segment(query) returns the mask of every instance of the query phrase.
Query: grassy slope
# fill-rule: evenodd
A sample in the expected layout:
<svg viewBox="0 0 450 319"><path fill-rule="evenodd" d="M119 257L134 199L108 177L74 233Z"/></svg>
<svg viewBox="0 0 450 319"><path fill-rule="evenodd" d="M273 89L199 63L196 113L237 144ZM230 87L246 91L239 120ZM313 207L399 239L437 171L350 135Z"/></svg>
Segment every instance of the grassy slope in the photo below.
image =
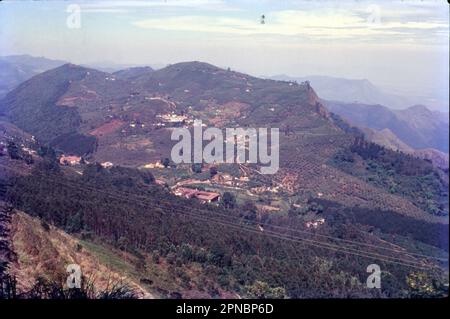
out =
<svg viewBox="0 0 450 319"><path fill-rule="evenodd" d="M17 276L19 289L30 289L36 278L42 276L48 280L64 281L66 277L65 268L68 264L79 264L85 277L90 280L94 280L94 284L97 289L104 289L108 284L120 282L126 283L137 290L142 298L153 298L154 296L142 287L130 274L133 267L126 259L99 245L81 241L54 227L50 227L49 231L45 231L39 220L23 213L19 212L13 215L13 246L17 256L17 262L11 265L11 272Z"/></svg>
<svg viewBox="0 0 450 319"><path fill-rule="evenodd" d="M59 229L51 226L49 231L45 231L39 219L20 212L13 214L13 247L17 257L17 262L12 264L10 272L17 277L19 290L29 290L37 278L41 276L52 281L64 282L67 275L65 271L66 266L73 263L80 265L83 273L87 280L94 280L94 285L97 290L105 289L107 285L120 282L127 284L138 291L141 298L161 298L170 297L171 292L181 292L184 298L211 298L210 288L215 285L206 279L199 264L193 263L186 267L175 267L164 258L158 257L157 263L151 254L144 254L145 266L141 269L136 268L137 256L100 243L76 238ZM236 298L236 295L225 291L219 291L219 296L226 298ZM141 279L146 279L142 283Z"/></svg>

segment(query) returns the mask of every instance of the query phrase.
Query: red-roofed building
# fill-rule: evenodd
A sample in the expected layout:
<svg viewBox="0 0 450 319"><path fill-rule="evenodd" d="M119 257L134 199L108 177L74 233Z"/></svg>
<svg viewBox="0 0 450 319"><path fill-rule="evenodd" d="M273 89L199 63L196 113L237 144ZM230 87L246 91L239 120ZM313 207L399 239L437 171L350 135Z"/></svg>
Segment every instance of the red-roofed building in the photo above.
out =
<svg viewBox="0 0 450 319"><path fill-rule="evenodd" d="M202 202L207 202L209 203L214 202L219 200L220 196L220 194L214 192L198 191L194 196Z"/></svg>
<svg viewBox="0 0 450 319"><path fill-rule="evenodd" d="M205 191L201 191L196 189L187 188L183 187L178 187L174 192L175 195L184 197L189 199L191 198L195 198L199 199L202 203L209 203L218 201L220 198L220 194L218 193Z"/></svg>

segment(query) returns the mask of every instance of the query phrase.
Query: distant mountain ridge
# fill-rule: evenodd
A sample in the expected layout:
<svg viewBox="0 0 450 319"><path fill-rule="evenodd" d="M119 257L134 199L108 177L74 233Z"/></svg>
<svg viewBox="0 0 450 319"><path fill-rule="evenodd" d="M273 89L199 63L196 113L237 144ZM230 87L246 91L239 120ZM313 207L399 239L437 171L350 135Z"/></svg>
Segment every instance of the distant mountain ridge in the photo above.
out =
<svg viewBox="0 0 450 319"><path fill-rule="evenodd" d="M351 79L327 76L315 75L296 77L285 75L277 75L268 78L277 80L302 82L309 81L321 98L327 100L338 101L347 103L376 104L385 105L395 109L403 109L415 104L422 103L428 105L432 102L432 106L441 108L447 107L448 101L437 101L431 102L429 98L419 96L415 96L396 94L386 91L378 87L366 79Z"/></svg>
<svg viewBox="0 0 450 319"><path fill-rule="evenodd" d="M448 171L416 157L416 152L385 125L401 126L406 133L440 126L439 115L419 105L398 113L380 105L358 106L337 105L360 121L376 122L371 118L373 112L379 129L354 128L339 115L331 112L310 84L263 79L198 61L175 63L158 70L147 67L131 67L111 73L73 64L66 64L39 74L20 84L0 100L2 143L9 146L0 159L0 193L18 211L12 228L18 236L12 246L18 257L15 268L20 274L18 282L28 281L34 289L34 278L54 273L58 268L64 276L67 259L83 266L83 274L100 273L100 283L119 274L131 286L143 287L142 295L166 298L288 298L314 298L417 297L416 281L409 281L417 266L426 267L437 277L432 286L441 287L439 279L447 274L443 258L448 258ZM190 163L173 163L171 134L181 127L192 133L195 118L207 126L222 130L229 128L279 128L279 143L274 143L272 133L266 151L279 155L279 169L272 175L260 174L262 165L240 161L236 163L204 163L198 173ZM374 260L390 273L383 291L366 288L365 266ZM220 202L210 204L176 195L178 186L199 188L220 194ZM12 157L15 145L22 153L35 150L34 163ZM65 163L61 155L80 155L80 164ZM380 143L406 151L397 152L370 142L369 133ZM419 157L436 162L439 155L431 151ZM228 208L225 192L231 194L234 204ZM405 261L401 268L388 265L396 261ZM17 135L27 137L29 145L17 139ZM52 145L57 156L48 149ZM22 211L37 218L29 218Z"/></svg>
<svg viewBox="0 0 450 319"><path fill-rule="evenodd" d="M68 63L37 75L33 78L21 84L4 98L1 105L14 120L20 122L24 113L32 112L40 106L50 107L59 106L52 111L62 110L61 106L66 106L67 111L71 109L81 111L91 107L90 102L100 102L105 103L109 100L119 99L121 103L126 99L130 100L130 95L136 96L142 94L152 95L157 94L170 94L172 98L182 97L178 107L187 108L191 103L196 108L202 108L202 98L214 97L217 101L231 101L236 99L236 93L249 102L256 95L270 96L271 100L288 100L290 104L305 102L314 104L319 103L319 99L312 88L299 85L288 85L278 81L261 79L237 72L224 70L210 64L194 61L177 63L156 71L149 67L133 67L118 71L112 74L86 67ZM92 110L98 113L103 113L103 104ZM28 99L28 94L33 94L34 100ZM286 96L287 90L293 96ZM322 107L321 112L327 111ZM44 128L47 133L49 128Z"/></svg>
<svg viewBox="0 0 450 319"><path fill-rule="evenodd" d="M449 148L449 127L448 114L436 111L432 111L422 105L416 105L403 110L393 110L381 105L371 105L356 103L348 103L328 101L323 102L329 110L341 116L353 124L360 127L364 127L380 131L386 129L388 129L402 141L410 147L416 149L434 148L448 154Z"/></svg>
<svg viewBox="0 0 450 319"><path fill-rule="evenodd" d="M149 67L139 67L122 70L112 74L72 64L66 64L38 75L26 81L10 92L0 102L0 110L12 123L36 136L41 142L50 143L67 152L80 155L94 153L104 160L114 158L115 162L124 162L131 165L142 164L149 160L148 155L159 158L165 153L169 143L161 143L162 147L155 149L148 135L155 139L170 138L167 131L153 129L158 120L157 115L173 111L186 112L193 108L201 112L205 112L214 105L223 105L225 111L228 107L235 108L236 114L255 112L259 116L249 116L246 120L253 119L265 123L268 115L269 121L289 120L298 125L293 116L277 116L270 108L275 102L286 106L285 112L291 112L290 108L296 108L298 115L305 119L311 117L311 123L316 122L318 114L329 125L333 125L326 117L327 110L319 104L318 98L312 89L299 85L287 85L283 82L260 79L236 72L224 70L209 64L194 61L175 64L156 71ZM123 151L113 151L112 145L122 144ZM124 141L137 145L134 150L129 150ZM215 121L225 122L219 115ZM256 104L255 101L262 101L264 105ZM264 107L264 110L256 111L258 107Z"/></svg>
<svg viewBox="0 0 450 319"><path fill-rule="evenodd" d="M449 165L449 154L438 150L433 148L418 149L414 149L399 139L390 129L386 128L379 131L373 129L365 128L361 128L367 139L373 142L383 146L389 149L401 151L401 152L412 155L419 158L424 159L431 161L434 165L443 169L448 169Z"/></svg>
<svg viewBox="0 0 450 319"><path fill-rule="evenodd" d="M407 153L413 153L414 149L399 139L389 128L385 128L379 131L374 129L366 128L362 128L363 131L368 139L371 141L394 150L398 150Z"/></svg>
<svg viewBox="0 0 450 319"><path fill-rule="evenodd" d="M38 74L65 64L70 62L61 60L51 59L43 57L37 57L29 55L11 55L7 56L0 56L0 98L4 97L7 93L25 81ZM107 73L115 73L119 76L131 76L140 70L140 73L153 70L153 68L149 66L130 64L121 64L109 62L98 62L96 63L81 64L82 67L93 69Z"/></svg>
<svg viewBox="0 0 450 319"><path fill-rule="evenodd" d="M294 83L257 78L246 74L220 68L207 63L193 61L174 64L158 70L132 69L133 80L122 79L120 73L112 74L72 64L67 64L40 74L21 84L0 101L0 108L11 122L21 129L35 136L39 142L47 143L66 154L82 155L90 162L110 162L114 165L138 167L169 157L175 141L170 138L174 126L161 120L164 115L174 114L185 116L188 120L201 119L206 125L220 128L233 127L278 127L280 131L279 169L274 178L291 192L304 192L323 193L323 197L347 205L369 205L428 220L441 221L440 213L446 207L429 208L415 198L403 199L399 190L397 195L386 191L387 184L377 185L365 178L366 170L355 171L357 162L348 162L355 167L350 174L335 162L346 158L337 156L344 151L366 153L367 144L355 144L355 136L350 128L327 110L309 83ZM401 154L389 153L387 161L416 161ZM417 165L433 170L431 164L418 160ZM414 206L411 199L422 205ZM432 216L420 207L433 212Z"/></svg>
<svg viewBox="0 0 450 319"><path fill-rule="evenodd" d="M14 55L10 56L6 56L0 57L0 98L6 95L11 90L23 82L40 73L64 64L66 61L48 59L44 57L35 57L27 55Z"/></svg>

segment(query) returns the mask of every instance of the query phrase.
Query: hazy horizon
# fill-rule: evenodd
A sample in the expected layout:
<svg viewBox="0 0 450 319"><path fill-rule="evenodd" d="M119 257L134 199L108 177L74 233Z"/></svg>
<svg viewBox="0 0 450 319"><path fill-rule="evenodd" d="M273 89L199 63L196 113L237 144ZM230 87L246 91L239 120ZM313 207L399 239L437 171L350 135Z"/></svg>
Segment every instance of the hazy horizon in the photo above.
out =
<svg viewBox="0 0 450 319"><path fill-rule="evenodd" d="M441 1L380 1L375 5L368 1L346 1L340 2L316 1L191 0L162 0L158 1L75 1L80 8L80 28L69 28L66 22L71 13L66 11L71 2L20 2L4 1L0 3L0 55L26 54L68 61L78 64L98 65L104 63L162 66L179 62L196 60L230 68L259 77L285 74L294 77L318 75L354 79L366 79L380 87L405 94L412 94L448 100L449 41L448 4ZM265 24L261 23L261 15L265 16Z"/></svg>

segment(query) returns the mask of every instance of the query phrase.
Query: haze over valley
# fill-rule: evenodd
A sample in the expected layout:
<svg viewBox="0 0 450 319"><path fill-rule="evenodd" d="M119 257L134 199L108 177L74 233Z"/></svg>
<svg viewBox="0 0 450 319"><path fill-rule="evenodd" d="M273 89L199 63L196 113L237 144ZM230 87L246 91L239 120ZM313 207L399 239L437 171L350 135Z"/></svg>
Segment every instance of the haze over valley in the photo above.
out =
<svg viewBox="0 0 450 319"><path fill-rule="evenodd" d="M287 1L172 1L80 2L80 22L64 2L0 2L0 299L211 299L448 298L449 172L448 64L448 12L435 3L381 3L381 24L368 24L367 2L324 3ZM272 173L264 173L263 154L279 159ZM227 129L237 133L229 139L217 139ZM370 284L370 275L379 276L380 286ZM67 267L71 267L74 281L67 281ZM36 32L18 27L21 21ZM207 150L216 159L206 161ZM79 279L84 285L72 287ZM381 270L372 274L374 265Z"/></svg>

